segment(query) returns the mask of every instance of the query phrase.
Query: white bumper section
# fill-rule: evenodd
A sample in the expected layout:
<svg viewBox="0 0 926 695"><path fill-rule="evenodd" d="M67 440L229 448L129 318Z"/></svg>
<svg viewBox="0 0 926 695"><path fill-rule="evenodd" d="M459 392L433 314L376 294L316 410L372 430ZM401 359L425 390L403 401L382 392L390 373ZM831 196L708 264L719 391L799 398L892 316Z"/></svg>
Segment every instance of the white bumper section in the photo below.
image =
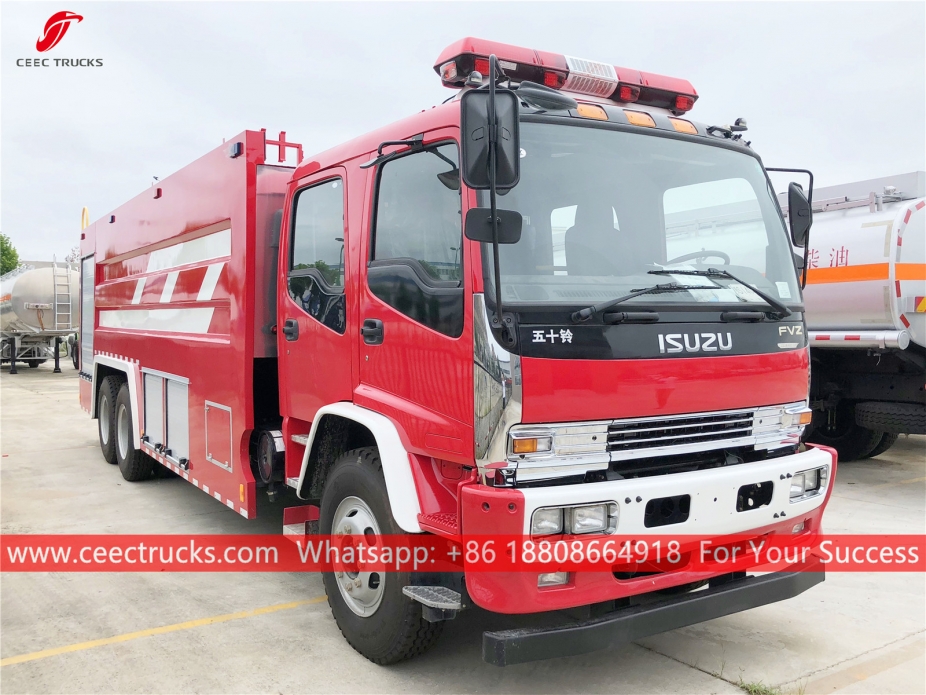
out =
<svg viewBox="0 0 926 695"><path fill-rule="evenodd" d="M529 535L532 513L536 508L602 502L617 502L619 511L616 534L653 535L719 535L743 533L782 521L793 518L797 522L808 512L815 510L823 504L833 476L831 455L824 450L809 449L804 452L767 461L741 464L713 469L606 482L520 489L524 497L524 533ZM644 511L648 500L686 494L691 496L690 514L684 523L648 528L644 527ZM828 466L826 485L817 495L795 503L790 502L790 482L786 475L823 466ZM770 481L774 484L772 499L769 505L741 512L736 511L737 494L741 486Z"/></svg>

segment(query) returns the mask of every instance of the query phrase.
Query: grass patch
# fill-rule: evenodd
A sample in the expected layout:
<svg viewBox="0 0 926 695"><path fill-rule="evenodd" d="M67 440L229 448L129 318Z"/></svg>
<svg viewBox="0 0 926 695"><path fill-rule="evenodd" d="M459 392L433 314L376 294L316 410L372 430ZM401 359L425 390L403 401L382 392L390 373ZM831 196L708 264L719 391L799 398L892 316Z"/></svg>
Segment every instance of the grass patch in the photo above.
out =
<svg viewBox="0 0 926 695"><path fill-rule="evenodd" d="M750 695L781 695L780 688L768 686L760 682L752 683L748 683L742 680L741 679L737 685L747 693Z"/></svg>

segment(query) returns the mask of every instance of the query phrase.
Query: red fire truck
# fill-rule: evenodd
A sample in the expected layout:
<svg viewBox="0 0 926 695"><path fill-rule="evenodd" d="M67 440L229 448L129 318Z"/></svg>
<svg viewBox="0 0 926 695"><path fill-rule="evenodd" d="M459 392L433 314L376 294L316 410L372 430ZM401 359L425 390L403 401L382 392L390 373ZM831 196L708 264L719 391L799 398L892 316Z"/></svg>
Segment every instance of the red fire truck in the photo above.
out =
<svg viewBox="0 0 926 695"><path fill-rule="evenodd" d="M314 156L303 158L301 146L247 130L88 226L82 235L81 406L97 419L103 458L117 465L127 481L150 477L159 463L247 519L256 517L259 493L289 503L283 531L298 537L308 533L464 535L513 534L530 538L580 538L584 534L793 535L817 530L834 481L836 458L832 450L800 442L808 421L808 351L798 270L788 232L761 160L742 138L745 124L706 126L687 117L698 96L689 82L609 64L470 38L451 44L433 66L444 85L458 91L442 104ZM822 565L796 566L792 572L703 576L684 566L668 572L324 573L328 602L344 636L364 657L385 664L423 652L438 636L444 621L469 605L510 614L571 610L573 620L550 627L484 634L484 658L502 664L586 652L800 594L823 579ZM811 207L799 185L789 190L790 239L797 247L806 243ZM282 165L291 149L297 166Z"/></svg>

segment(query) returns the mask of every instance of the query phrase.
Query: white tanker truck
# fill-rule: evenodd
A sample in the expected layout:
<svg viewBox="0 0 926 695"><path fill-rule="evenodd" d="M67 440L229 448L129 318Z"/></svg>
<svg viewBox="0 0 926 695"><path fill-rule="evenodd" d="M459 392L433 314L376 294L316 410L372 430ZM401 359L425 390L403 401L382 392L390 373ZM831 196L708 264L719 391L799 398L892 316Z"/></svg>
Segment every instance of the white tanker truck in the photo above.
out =
<svg viewBox="0 0 926 695"><path fill-rule="evenodd" d="M31 367L37 367L46 360L56 358L59 341L67 342L72 359L77 359L73 340L68 340L77 329L79 317L79 273L67 264L54 263L49 267L34 268L30 266L23 266L0 277L0 360L11 363L11 373L15 373L15 362L26 362Z"/></svg>
<svg viewBox="0 0 926 695"><path fill-rule="evenodd" d="M888 449L900 434L926 434L926 241L924 199L925 172L918 172L813 190L813 221L807 252L807 283L804 293L812 362L811 397L814 419L804 438L836 448L842 461L871 457Z"/></svg>

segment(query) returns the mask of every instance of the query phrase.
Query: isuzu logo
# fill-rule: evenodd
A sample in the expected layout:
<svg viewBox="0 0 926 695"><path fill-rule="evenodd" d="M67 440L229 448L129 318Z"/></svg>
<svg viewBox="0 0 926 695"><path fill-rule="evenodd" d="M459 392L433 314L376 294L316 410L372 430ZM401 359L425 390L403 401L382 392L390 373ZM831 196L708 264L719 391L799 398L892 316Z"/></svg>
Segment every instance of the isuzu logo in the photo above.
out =
<svg viewBox="0 0 926 695"><path fill-rule="evenodd" d="M730 332L724 333L688 333L658 334L660 353L702 352L727 351L732 350L732 337Z"/></svg>

